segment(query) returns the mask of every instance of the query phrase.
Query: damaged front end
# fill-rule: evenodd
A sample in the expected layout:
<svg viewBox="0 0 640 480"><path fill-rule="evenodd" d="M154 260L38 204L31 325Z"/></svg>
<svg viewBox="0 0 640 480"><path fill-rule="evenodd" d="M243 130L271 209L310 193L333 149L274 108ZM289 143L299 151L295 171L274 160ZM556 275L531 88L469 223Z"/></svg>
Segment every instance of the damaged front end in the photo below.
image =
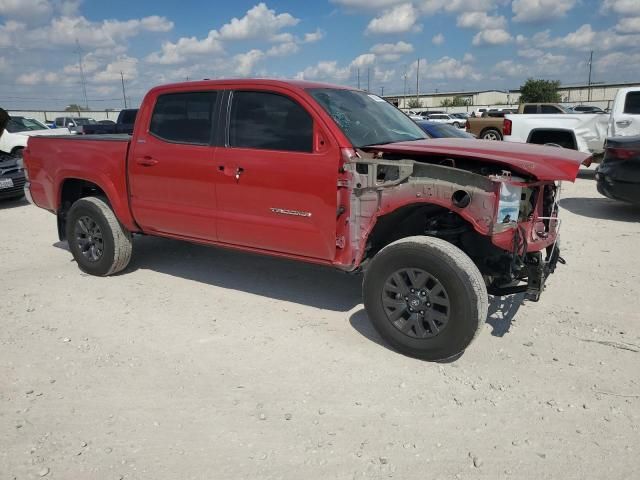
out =
<svg viewBox="0 0 640 480"><path fill-rule="evenodd" d="M490 294L499 295L525 293L529 299L538 300L546 279L555 269L558 262L564 262L559 255L557 205L559 189L554 182L515 176L501 167L488 163L480 164L458 159L436 157L426 158L401 158L375 151L364 152L345 149L343 168L338 191L339 209L338 254L340 263L358 268L385 246L398 239L413 235L426 235L440 237L459 247L475 262L484 277Z"/></svg>

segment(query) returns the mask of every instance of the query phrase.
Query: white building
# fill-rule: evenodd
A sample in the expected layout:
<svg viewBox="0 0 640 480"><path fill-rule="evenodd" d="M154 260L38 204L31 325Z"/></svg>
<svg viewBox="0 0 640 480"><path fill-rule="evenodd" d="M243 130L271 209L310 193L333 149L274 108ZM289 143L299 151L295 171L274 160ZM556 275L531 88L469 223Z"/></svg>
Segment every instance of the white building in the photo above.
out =
<svg viewBox="0 0 640 480"><path fill-rule="evenodd" d="M487 90L421 93L418 97L421 107L426 109L456 111L470 111L480 107L492 107L506 105L514 105L519 103L520 89L513 90ZM561 86L558 90L562 98L562 102L569 105L582 104L587 104L609 109L619 88L640 87L640 82L627 82L625 83L602 83L592 84L590 87L586 84L569 85ZM415 93L405 95L386 95L384 98L402 109L409 109L408 104L416 99ZM453 102L457 98L467 103L468 107L443 107L443 102Z"/></svg>

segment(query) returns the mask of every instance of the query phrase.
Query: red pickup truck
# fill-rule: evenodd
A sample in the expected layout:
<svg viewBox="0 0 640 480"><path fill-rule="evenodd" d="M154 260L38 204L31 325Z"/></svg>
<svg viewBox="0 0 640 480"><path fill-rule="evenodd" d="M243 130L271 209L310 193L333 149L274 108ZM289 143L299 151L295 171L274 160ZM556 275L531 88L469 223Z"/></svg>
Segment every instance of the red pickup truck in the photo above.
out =
<svg viewBox="0 0 640 480"><path fill-rule="evenodd" d="M486 319L488 295L523 292L536 301L558 259L557 181L573 181L581 164L588 156L578 152L542 146L458 139L429 139L412 120L381 98L361 91L320 83L250 79L190 82L152 88L141 105L133 135L33 137L24 153L29 182L25 191L33 203L57 215L59 238L67 241L78 266L87 273L106 276L125 269L132 255L133 234L155 235L285 257L364 274L363 293L365 307L375 328L389 344L404 354L431 360L451 358L466 349Z"/></svg>

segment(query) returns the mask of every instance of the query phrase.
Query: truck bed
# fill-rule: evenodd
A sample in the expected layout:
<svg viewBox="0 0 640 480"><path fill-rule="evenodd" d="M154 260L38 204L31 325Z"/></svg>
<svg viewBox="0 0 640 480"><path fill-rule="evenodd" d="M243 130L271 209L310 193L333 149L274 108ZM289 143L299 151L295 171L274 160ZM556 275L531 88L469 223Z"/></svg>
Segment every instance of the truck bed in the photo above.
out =
<svg viewBox="0 0 640 480"><path fill-rule="evenodd" d="M134 229L134 223L128 205L127 174L127 157L131 138L128 134L97 135L83 135L32 137L27 147L30 159L29 171L30 193L35 204L52 212L57 212L60 207L61 192L65 185L64 179L69 178L82 180L100 185L108 196L117 215L129 228Z"/></svg>

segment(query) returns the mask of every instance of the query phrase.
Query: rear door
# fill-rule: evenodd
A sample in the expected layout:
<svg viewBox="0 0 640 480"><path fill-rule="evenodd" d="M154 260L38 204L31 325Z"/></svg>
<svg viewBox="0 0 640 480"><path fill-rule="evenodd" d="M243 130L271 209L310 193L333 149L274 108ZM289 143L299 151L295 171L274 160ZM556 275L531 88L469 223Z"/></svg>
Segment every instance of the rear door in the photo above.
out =
<svg viewBox="0 0 640 480"><path fill-rule="evenodd" d="M211 241L216 241L216 197L215 193L216 169L214 161L215 150L212 141L221 93L213 91L165 93L157 97L150 119L139 119L149 125L147 132L141 130L132 143L129 164L129 172L131 204L134 217L143 230Z"/></svg>
<svg viewBox="0 0 640 480"><path fill-rule="evenodd" d="M629 91L617 98L611 118L609 136L631 136L640 135L640 91Z"/></svg>
<svg viewBox="0 0 640 480"><path fill-rule="evenodd" d="M225 147L217 150L215 162L218 166L217 201L219 211L218 224L219 240L225 243L331 261L335 257L336 245L337 185L340 150L312 112L313 108L306 98L296 93L274 87L230 92L226 107L228 114Z"/></svg>

